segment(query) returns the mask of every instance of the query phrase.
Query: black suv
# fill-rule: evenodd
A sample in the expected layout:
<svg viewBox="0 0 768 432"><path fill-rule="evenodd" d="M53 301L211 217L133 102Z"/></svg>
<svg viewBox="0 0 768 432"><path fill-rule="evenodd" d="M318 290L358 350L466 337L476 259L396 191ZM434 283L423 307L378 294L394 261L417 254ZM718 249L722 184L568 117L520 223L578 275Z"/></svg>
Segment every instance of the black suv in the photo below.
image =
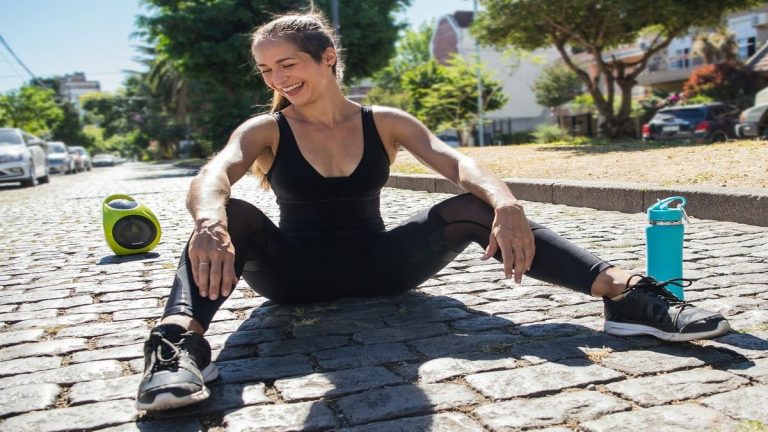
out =
<svg viewBox="0 0 768 432"><path fill-rule="evenodd" d="M738 121L739 109L734 106L716 103L711 104L691 105L665 108L657 112L649 122L643 126L642 133L644 141L653 140L693 140L697 142L717 142L724 141L728 138L735 138L734 126Z"/></svg>

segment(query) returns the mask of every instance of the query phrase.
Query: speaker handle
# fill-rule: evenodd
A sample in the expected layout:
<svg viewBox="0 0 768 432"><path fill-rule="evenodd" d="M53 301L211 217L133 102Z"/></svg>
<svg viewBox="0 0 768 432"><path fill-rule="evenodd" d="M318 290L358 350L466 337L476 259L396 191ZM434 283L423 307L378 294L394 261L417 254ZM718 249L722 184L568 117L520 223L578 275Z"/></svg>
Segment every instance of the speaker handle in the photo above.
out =
<svg viewBox="0 0 768 432"><path fill-rule="evenodd" d="M120 209L115 209L108 206L108 204L112 201L119 199L124 199L129 201L136 202L136 200L132 197L128 195L122 194L114 194L109 196L103 201L103 206L102 204L103 209L109 208L112 210L118 210Z"/></svg>

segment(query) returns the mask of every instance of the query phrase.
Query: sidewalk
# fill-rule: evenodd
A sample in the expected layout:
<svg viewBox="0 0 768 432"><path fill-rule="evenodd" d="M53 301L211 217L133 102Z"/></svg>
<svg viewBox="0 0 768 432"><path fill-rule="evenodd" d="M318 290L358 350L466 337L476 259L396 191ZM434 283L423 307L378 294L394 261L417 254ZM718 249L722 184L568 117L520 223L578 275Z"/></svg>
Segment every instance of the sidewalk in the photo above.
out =
<svg viewBox="0 0 768 432"><path fill-rule="evenodd" d="M213 320L209 336L222 377L213 383L211 400L176 412L149 414L135 411L133 398L142 368L142 342L162 311L181 249L188 238L191 221L185 209L185 194L194 171L165 165L130 164L69 176L54 176L50 184L31 189L0 190L0 431L52 431L75 430L146 431L342 430L347 431L491 431L514 430L581 431L736 431L768 421L764 400L768 399L768 227L701 219L686 227L686 277L698 280L687 293L689 300L727 315L737 331L713 341L669 344L650 338L622 338L602 334L601 301L527 278L520 287L503 279L499 263L478 261L482 251L473 245L417 291L396 297L361 299L297 306L268 305L242 282ZM528 201L528 216L623 268L642 271L644 215ZM152 254L121 258L112 255L101 234L101 200L113 193L127 193L151 207L163 225L163 240ZM450 195L386 188L382 196L384 220L389 227ZM247 177L235 186L233 196L249 200L276 220L275 196L259 191L255 180Z"/></svg>

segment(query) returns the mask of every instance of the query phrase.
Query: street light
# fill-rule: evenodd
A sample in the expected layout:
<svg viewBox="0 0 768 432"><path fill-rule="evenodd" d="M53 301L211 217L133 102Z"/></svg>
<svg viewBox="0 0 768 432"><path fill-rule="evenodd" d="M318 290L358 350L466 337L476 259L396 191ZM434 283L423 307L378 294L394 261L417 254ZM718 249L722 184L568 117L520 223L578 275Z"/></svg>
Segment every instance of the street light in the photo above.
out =
<svg viewBox="0 0 768 432"><path fill-rule="evenodd" d="M483 108L483 99L482 95L483 91L483 87L481 79L480 58L480 46L478 40L475 38L476 63L477 91L477 102L478 128L477 126L478 134L478 144L480 147L484 146L484 132L483 115L484 117ZM478 4L477 0L473 0L473 20L478 18Z"/></svg>

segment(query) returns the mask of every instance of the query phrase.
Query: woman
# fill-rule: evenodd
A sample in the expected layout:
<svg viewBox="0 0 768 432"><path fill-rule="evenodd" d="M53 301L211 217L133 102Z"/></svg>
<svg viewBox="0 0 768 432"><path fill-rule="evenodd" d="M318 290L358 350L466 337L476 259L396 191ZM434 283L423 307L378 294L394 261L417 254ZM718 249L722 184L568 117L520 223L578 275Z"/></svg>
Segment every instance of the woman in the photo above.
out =
<svg viewBox="0 0 768 432"><path fill-rule="evenodd" d="M470 159L441 142L416 119L403 111L382 107L363 107L345 98L340 86L343 68L330 28L318 14L282 16L254 31L251 52L266 85L274 91L272 113L253 117L238 127L221 153L202 169L191 185L187 205L196 226L182 257L162 321L152 332L145 346L145 372L136 403L140 409L167 409L201 401L209 396L205 383L217 377L208 344L202 336L216 311L230 293L241 275L258 294L278 302L295 303L332 300L344 296L371 296L395 294L417 287L451 261L472 241L485 247L484 260L493 257L502 262L505 276L519 282L524 274L605 299L606 332L619 335L650 334L666 340L688 340L719 335L730 330L724 317L676 300L659 282L647 277L630 275L593 256L540 225L527 220L523 208L502 181ZM389 176L389 166L402 146L424 163L469 192L438 204L386 232L379 211L379 193ZM229 197L230 187L252 167L275 192L281 212L279 229L255 206Z"/></svg>

